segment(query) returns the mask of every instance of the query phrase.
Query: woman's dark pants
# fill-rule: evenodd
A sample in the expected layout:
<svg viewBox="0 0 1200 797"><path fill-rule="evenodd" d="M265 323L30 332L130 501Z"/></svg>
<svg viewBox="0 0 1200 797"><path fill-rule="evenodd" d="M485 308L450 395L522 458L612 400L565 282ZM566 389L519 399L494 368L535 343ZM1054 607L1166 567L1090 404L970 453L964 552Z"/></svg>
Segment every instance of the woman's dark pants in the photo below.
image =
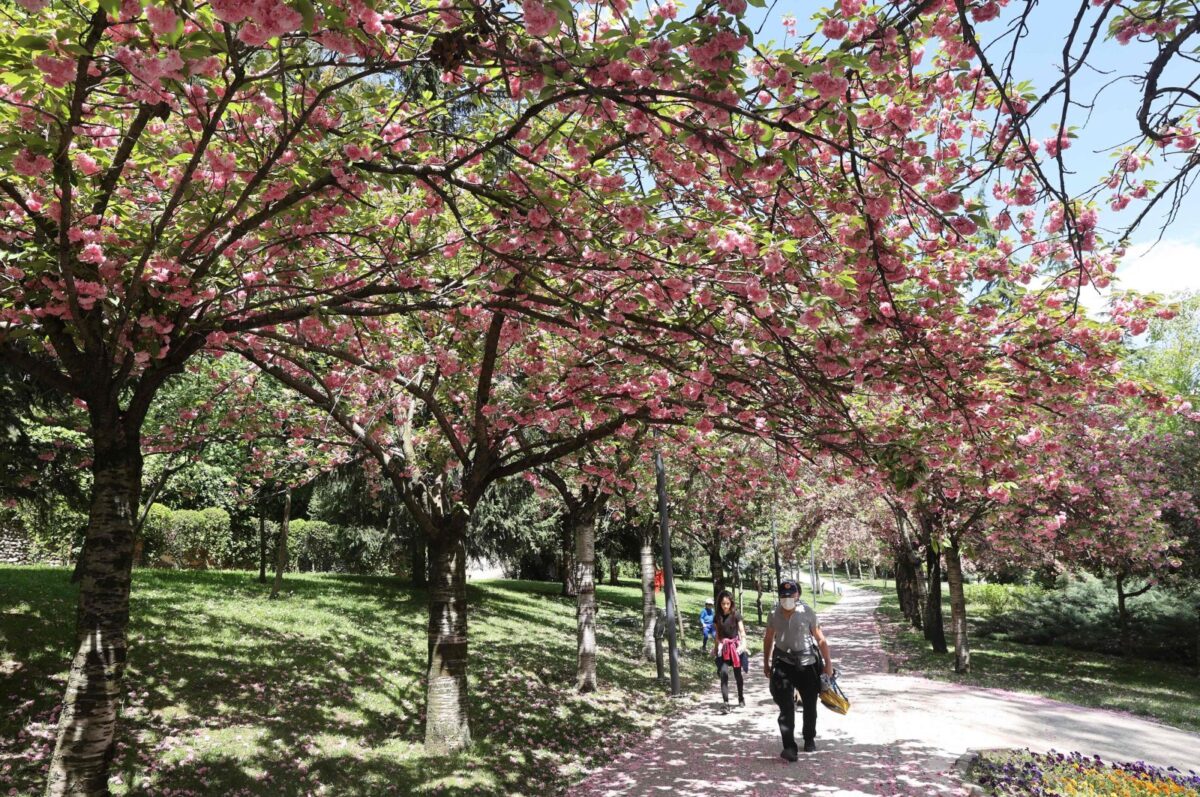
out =
<svg viewBox="0 0 1200 797"><path fill-rule="evenodd" d="M718 672L720 677L722 696L725 703L729 703L729 673L731 669L735 676L739 702L744 701L743 692L743 672L744 666L741 668L734 668L732 663L727 661L722 658L718 658L717 661Z"/></svg>

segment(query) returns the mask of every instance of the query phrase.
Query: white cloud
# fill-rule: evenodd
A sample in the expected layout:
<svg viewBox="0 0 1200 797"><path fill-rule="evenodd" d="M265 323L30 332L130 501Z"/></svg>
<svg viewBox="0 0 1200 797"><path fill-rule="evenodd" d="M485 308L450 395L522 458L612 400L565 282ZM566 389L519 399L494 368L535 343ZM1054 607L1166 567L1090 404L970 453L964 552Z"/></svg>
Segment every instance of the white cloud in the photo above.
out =
<svg viewBox="0 0 1200 797"><path fill-rule="evenodd" d="M1172 294L1181 291L1200 291L1200 241L1194 240L1163 240L1156 245L1152 243L1131 245L1117 273L1119 282L1118 287L1148 293Z"/></svg>
<svg viewBox="0 0 1200 797"><path fill-rule="evenodd" d="M1106 309L1110 289L1133 290L1143 293L1157 293L1166 296L1182 291L1200 292L1200 239L1164 240L1156 244L1152 242L1131 245L1117 270L1115 285L1102 291L1090 286L1081 291L1080 303L1092 317L1100 317Z"/></svg>

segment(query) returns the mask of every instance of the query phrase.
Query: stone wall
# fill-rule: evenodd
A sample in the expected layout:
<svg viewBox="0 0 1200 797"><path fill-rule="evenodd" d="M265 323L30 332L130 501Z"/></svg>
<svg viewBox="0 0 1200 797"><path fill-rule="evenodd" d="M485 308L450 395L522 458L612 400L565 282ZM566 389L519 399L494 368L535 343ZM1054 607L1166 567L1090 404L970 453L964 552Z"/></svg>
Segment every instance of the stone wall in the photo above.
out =
<svg viewBox="0 0 1200 797"><path fill-rule="evenodd" d="M32 564L32 558L28 539L24 531L18 528L11 528L0 526L0 563L9 564Z"/></svg>

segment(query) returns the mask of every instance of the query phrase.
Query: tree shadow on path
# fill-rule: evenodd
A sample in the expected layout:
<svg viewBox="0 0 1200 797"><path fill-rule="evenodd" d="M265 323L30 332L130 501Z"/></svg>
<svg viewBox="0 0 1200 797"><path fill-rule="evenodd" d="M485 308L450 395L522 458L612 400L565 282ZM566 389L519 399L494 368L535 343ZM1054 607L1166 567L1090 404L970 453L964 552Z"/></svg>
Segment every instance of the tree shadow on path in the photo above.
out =
<svg viewBox="0 0 1200 797"><path fill-rule="evenodd" d="M709 691L705 702L670 721L641 746L599 770L567 792L574 797L639 797L658 794L719 795L818 795L828 797L959 795L968 793L951 764L968 749L996 747L1073 750L1117 761L1145 760L1163 766L1190 767L1200 746L1200 737L1117 712L1084 708L1042 698L995 689L976 689L919 678L887 674L874 616L878 595L848 588L843 601L820 616L853 708L844 717L818 707L818 750L791 764L779 757L781 742L776 721L777 709L769 694L760 657L751 658L746 687L748 707L723 715L718 690Z"/></svg>

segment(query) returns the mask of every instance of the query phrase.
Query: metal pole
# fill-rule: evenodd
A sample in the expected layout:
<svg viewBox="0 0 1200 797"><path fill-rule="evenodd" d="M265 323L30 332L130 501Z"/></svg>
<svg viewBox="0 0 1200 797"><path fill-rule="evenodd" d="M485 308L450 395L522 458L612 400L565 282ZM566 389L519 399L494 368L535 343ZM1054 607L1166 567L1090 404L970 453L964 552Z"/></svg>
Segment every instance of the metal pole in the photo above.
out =
<svg viewBox="0 0 1200 797"><path fill-rule="evenodd" d="M665 614L660 610L655 608L655 627L654 636L655 644L656 674L656 682L662 684L664 680L663 636L665 632Z"/></svg>
<svg viewBox="0 0 1200 797"><path fill-rule="evenodd" d="M810 576L812 583L812 591L814 596L820 594L820 584L816 566L815 553L815 539L810 545Z"/></svg>
<svg viewBox="0 0 1200 797"><path fill-rule="evenodd" d="M656 451L655 466L658 495L658 508L660 519L660 528L662 540L662 553L666 607L666 616L671 686L671 696L678 696L680 692L679 667L676 623L675 619L674 588L668 521L668 511L665 469L660 451Z"/></svg>
<svg viewBox="0 0 1200 797"><path fill-rule="evenodd" d="M782 579L782 571L777 537L774 505L772 502L771 521L771 529L775 572L776 578L776 588Z"/></svg>

